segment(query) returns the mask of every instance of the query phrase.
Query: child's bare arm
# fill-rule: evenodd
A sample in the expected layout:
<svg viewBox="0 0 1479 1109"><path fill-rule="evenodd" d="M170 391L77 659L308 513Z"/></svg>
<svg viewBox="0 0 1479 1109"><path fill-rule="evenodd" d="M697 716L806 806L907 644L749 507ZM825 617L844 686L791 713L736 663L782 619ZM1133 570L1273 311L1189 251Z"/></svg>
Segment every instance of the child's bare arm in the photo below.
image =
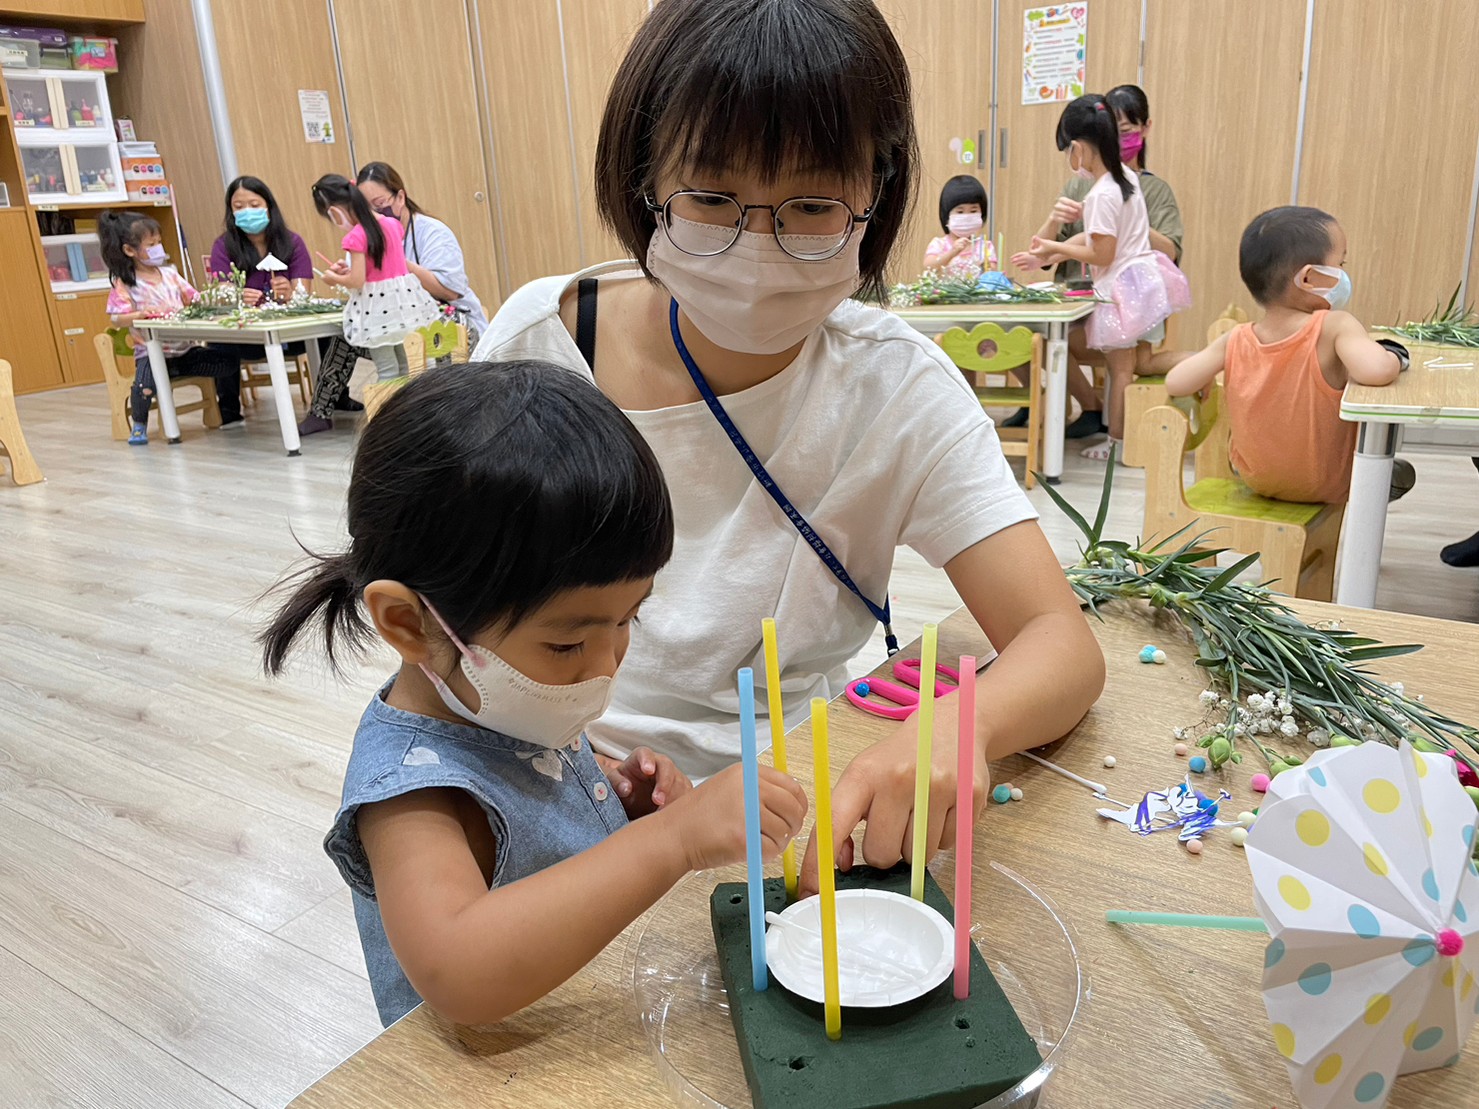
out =
<svg viewBox="0 0 1479 1109"><path fill-rule="evenodd" d="M1364 325L1348 312L1332 310L1324 324L1327 333L1333 332L1334 347L1337 358L1348 379L1358 384L1372 386L1385 386L1397 380L1402 364L1399 356L1371 339Z"/></svg>
<svg viewBox="0 0 1479 1109"><path fill-rule="evenodd" d="M1229 335L1225 334L1216 339L1207 347L1176 365L1166 376L1166 391L1172 396L1188 396L1199 392L1208 386L1224 368Z"/></svg>
<svg viewBox="0 0 1479 1109"><path fill-rule="evenodd" d="M322 278L326 283L351 289L361 289L366 282L367 276L366 254L356 251L350 251L351 262L346 272L341 273L333 269L325 272Z"/></svg>
<svg viewBox="0 0 1479 1109"><path fill-rule="evenodd" d="M582 968L689 870L725 864L744 858L744 823L740 768L736 765L650 816L631 823L584 852L530 876L490 891L469 843L463 820L486 820L464 792L453 790L421 790L360 808L356 827L370 862L386 937L409 981L426 1002L454 1023L477 1024L500 1021L544 996ZM761 766L762 851L772 859L801 828L807 798L793 779ZM518 834L538 835L532 827Z"/></svg>
<svg viewBox="0 0 1479 1109"><path fill-rule="evenodd" d="M1055 252L1062 257L1098 267L1107 267L1113 263L1117 249L1117 237L1099 234L1091 236L1085 232L1077 234L1062 242L1055 244Z"/></svg>

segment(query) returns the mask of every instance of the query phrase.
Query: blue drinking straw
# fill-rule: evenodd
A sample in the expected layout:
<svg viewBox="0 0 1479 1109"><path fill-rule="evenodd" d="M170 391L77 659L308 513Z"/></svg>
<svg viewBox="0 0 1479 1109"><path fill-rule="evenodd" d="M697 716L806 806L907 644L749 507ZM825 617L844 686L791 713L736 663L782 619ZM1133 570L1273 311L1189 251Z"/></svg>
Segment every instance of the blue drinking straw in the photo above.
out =
<svg viewBox="0 0 1479 1109"><path fill-rule="evenodd" d="M759 771L753 672L749 667L738 671L738 678L742 755L742 772L744 795L750 935L754 991L761 992L768 987L765 942L765 917L760 826Z"/></svg>

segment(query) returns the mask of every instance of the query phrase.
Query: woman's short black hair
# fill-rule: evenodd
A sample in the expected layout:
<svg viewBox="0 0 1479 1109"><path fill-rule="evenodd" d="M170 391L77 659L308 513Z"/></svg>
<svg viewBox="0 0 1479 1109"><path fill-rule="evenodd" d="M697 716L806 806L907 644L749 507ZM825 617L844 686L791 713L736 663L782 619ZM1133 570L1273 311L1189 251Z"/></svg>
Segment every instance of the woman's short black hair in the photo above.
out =
<svg viewBox="0 0 1479 1109"><path fill-rule="evenodd" d="M771 182L785 172L837 173L872 197L872 216L862 232L860 266L862 291L882 295L886 264L910 205L917 171L918 156L908 65L886 21L871 0L660 0L637 32L613 80L601 124L594 172L599 211L629 254L644 264L656 221L647 203L659 173L677 166L716 175L743 169Z"/></svg>
<svg viewBox="0 0 1479 1109"><path fill-rule="evenodd" d="M1262 212L1244 229L1239 248L1239 265L1241 278L1255 301L1262 305L1273 303L1282 295L1297 272L1305 266L1323 264L1332 247L1331 227L1337 222L1333 216L1317 208L1300 206L1284 206Z"/></svg>
<svg viewBox="0 0 1479 1109"><path fill-rule="evenodd" d="M1134 125L1143 126L1150 121L1150 109L1147 95L1139 86L1132 84L1122 84L1110 89L1104 96L1112 111ZM1140 165L1143 169L1147 165L1146 152L1142 139L1142 147L1140 153Z"/></svg>
<svg viewBox="0 0 1479 1109"><path fill-rule="evenodd" d="M988 215L988 197L984 186L976 177L969 175L958 175L949 179L942 188L939 204L939 213L941 228L945 231L949 231L948 222L950 213L957 206L974 203L980 206L983 219Z"/></svg>
<svg viewBox="0 0 1479 1109"><path fill-rule="evenodd" d="M1133 192L1133 188L1123 168L1119 148L1119 135L1117 121L1105 97L1097 94L1087 94L1069 103L1060 116L1056 132L1056 144L1060 151L1067 150L1072 141L1086 142L1096 150L1105 167L1118 185L1124 199L1128 201Z"/></svg>
<svg viewBox="0 0 1479 1109"><path fill-rule="evenodd" d="M492 628L510 629L564 590L638 580L656 574L671 558L674 530L670 497L656 457L634 426L592 383L561 367L535 360L436 367L412 379L389 398L360 436L348 490L348 548L339 554L313 555L314 563L279 583L291 595L260 637L266 671L280 673L294 643L310 624L321 621L330 661L340 641L358 651L372 636L360 608L361 592L372 580L395 580L420 593L464 641Z"/></svg>
<svg viewBox="0 0 1479 1109"><path fill-rule="evenodd" d="M250 275L263 257L252 244L250 238L235 224L232 203L235 192L243 189L260 197L265 203L268 216L268 224L264 233L268 252L286 264L291 260L295 244L273 193L262 179L249 175L242 175L234 179L226 188L223 238L228 258L239 270Z"/></svg>
<svg viewBox="0 0 1479 1109"><path fill-rule="evenodd" d="M386 239L375 213L356 185L340 174L329 174L321 177L312 187L312 194L316 209L321 216L328 217L330 207L335 206L347 209L352 213L357 223L364 228L366 235L366 253L375 267L382 266L386 245Z"/></svg>

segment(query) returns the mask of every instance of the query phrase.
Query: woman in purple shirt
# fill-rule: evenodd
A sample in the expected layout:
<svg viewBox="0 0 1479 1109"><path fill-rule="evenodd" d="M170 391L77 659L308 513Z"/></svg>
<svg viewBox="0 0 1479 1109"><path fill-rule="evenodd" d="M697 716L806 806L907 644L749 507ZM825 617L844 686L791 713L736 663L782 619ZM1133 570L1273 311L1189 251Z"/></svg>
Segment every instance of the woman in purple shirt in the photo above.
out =
<svg viewBox="0 0 1479 1109"><path fill-rule="evenodd" d="M223 233L215 240L208 265L209 273L216 278L229 278L232 266L246 274L245 303L253 305L269 294L280 302L288 302L299 279L311 283L314 269L303 239L287 227L275 198L265 182L253 176L239 176L227 186L225 198L225 219ZM255 268L269 253L287 266L286 270L271 273Z"/></svg>

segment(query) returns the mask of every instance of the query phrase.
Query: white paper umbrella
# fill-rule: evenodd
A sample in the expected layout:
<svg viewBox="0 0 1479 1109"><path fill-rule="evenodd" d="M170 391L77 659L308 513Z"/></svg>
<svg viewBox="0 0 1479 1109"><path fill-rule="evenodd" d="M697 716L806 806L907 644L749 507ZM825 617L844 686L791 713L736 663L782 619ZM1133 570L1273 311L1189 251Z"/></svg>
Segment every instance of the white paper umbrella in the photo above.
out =
<svg viewBox="0 0 1479 1109"><path fill-rule="evenodd" d="M1298 1099L1306 1109L1328 1106L1383 1106L1398 1075L1455 1063L1479 1013L1479 874L1471 860L1476 826L1476 807L1460 786L1452 759L1372 743L1318 752L1305 765L1278 775L1246 843L1258 908L1273 937L1266 951L1263 990L1276 1046L1287 1062Z"/></svg>
<svg viewBox="0 0 1479 1109"><path fill-rule="evenodd" d="M269 275L287 270L289 266L270 252L256 264L255 269L269 273Z"/></svg>

